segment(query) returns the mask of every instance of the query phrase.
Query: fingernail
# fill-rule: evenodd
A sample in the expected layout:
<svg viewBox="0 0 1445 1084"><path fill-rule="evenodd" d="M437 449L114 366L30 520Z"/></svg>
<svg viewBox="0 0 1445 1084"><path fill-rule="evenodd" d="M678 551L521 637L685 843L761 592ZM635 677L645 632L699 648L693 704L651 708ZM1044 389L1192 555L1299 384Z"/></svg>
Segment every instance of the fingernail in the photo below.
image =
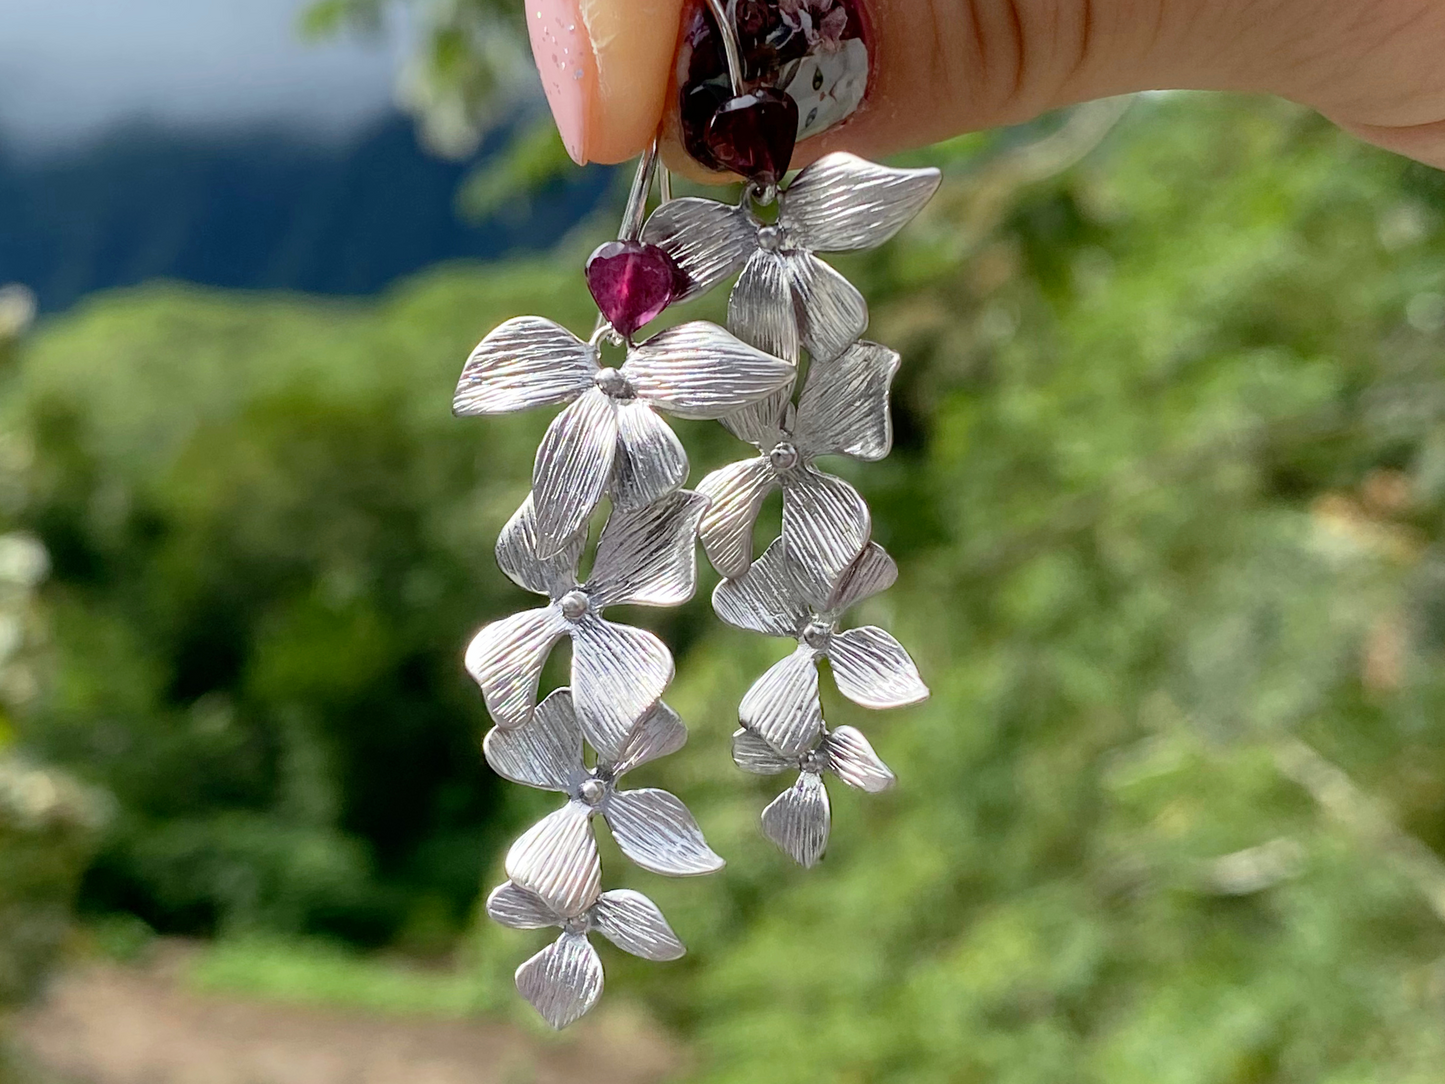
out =
<svg viewBox="0 0 1445 1084"><path fill-rule="evenodd" d="M528 0L526 11L531 46L550 108L567 151L579 165L587 163L587 134L590 105L597 92L597 65L591 39L583 20L579 0Z"/></svg>

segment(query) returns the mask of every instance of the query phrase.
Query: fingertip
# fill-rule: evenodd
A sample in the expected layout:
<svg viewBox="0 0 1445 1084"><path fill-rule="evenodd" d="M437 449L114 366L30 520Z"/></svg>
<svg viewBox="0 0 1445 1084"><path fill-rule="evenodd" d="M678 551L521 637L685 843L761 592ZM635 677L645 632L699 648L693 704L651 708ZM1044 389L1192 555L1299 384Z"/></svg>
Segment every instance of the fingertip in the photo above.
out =
<svg viewBox="0 0 1445 1084"><path fill-rule="evenodd" d="M657 131L664 106L684 0L527 0L526 19L534 56L551 111L567 151L578 164L621 162L642 152Z"/></svg>

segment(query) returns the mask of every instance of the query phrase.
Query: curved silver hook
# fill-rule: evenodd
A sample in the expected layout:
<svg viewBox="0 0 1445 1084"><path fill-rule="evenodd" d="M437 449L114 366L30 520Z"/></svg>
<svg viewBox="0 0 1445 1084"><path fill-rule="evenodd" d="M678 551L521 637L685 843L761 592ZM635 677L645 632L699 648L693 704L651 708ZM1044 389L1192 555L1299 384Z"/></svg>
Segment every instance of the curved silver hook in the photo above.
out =
<svg viewBox="0 0 1445 1084"><path fill-rule="evenodd" d="M715 19L722 39L733 92L736 96L745 93L746 87L740 41L737 33L735 20L729 10L734 4L735 0L730 0L726 7L723 0L707 0Z"/></svg>

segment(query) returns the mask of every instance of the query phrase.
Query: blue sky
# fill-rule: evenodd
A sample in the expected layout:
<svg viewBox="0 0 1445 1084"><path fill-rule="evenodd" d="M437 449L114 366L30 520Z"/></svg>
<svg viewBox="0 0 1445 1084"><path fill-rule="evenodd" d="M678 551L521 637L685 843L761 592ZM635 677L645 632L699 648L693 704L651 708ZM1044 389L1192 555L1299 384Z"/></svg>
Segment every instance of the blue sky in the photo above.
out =
<svg viewBox="0 0 1445 1084"><path fill-rule="evenodd" d="M0 0L0 132L26 146L43 148L74 144L117 120L145 117L162 122L211 127L278 122L322 138L344 134L390 105L399 45L351 42L311 45L299 41L295 28L302 0Z"/></svg>

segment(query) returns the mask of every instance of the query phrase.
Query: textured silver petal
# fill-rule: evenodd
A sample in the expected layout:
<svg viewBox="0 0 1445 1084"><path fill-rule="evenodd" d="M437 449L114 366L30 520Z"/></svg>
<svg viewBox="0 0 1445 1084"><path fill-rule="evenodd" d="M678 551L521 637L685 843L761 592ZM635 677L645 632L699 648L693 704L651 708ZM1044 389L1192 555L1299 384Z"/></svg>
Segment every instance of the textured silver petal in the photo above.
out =
<svg viewBox="0 0 1445 1084"><path fill-rule="evenodd" d="M776 475L767 457L756 457L727 465L707 475L698 485L698 492L704 494L710 502L699 524L699 536L708 558L721 576L736 577L747 571L752 561L754 527L763 501L778 485Z"/></svg>
<svg viewBox="0 0 1445 1084"><path fill-rule="evenodd" d="M664 410L684 418L715 419L734 412L791 384L797 374L793 363L757 350L715 324L697 321L664 330L632 350L622 369L637 396Z"/></svg>
<svg viewBox="0 0 1445 1084"><path fill-rule="evenodd" d="M892 448L892 430L889 403L890 386L901 360L897 353L876 343L862 342L849 347L834 360L816 362L811 366L799 400L795 432L797 445L810 456L841 454L873 462L885 457Z"/></svg>
<svg viewBox="0 0 1445 1084"><path fill-rule="evenodd" d="M696 590L697 566L695 540L700 521L708 505L708 497L694 491L678 490L639 510L618 509L611 514L600 536L592 574L586 589L597 608L620 604L663 606L678 605L690 599Z"/></svg>
<svg viewBox="0 0 1445 1084"><path fill-rule="evenodd" d="M465 668L481 688L487 707L497 726L507 729L523 726L532 718L542 666L555 643L567 630L567 622L553 606L512 615L486 626L471 641L465 656Z"/></svg>
<svg viewBox="0 0 1445 1084"><path fill-rule="evenodd" d="M521 930L538 929L559 924L560 918L538 895L508 880L492 891L486 900L486 910L491 919L504 926Z"/></svg>
<svg viewBox="0 0 1445 1084"><path fill-rule="evenodd" d="M597 363L593 349L570 332L549 320L527 315L507 321L491 332L475 349L465 365L454 396L453 410L456 415L468 416L504 413L542 405L555 405L576 397L590 386Z"/></svg>
<svg viewBox="0 0 1445 1084"><path fill-rule="evenodd" d="M610 491L613 504L625 508L641 508L677 489L686 481L689 469L688 457L682 443L667 423L654 412L648 404L636 400L619 403L617 408L618 442Z"/></svg>
<svg viewBox="0 0 1445 1084"><path fill-rule="evenodd" d="M937 169L897 169L874 164L850 154L840 152L826 155L801 172L783 196L779 218L804 247L821 251L842 251L875 247L891 239L928 201L940 185L941 175Z"/></svg>
<svg viewBox="0 0 1445 1084"><path fill-rule="evenodd" d="M738 729L732 736L732 753L735 763L744 770L757 775L775 775L799 767L797 758L787 758L778 753L761 737L745 729Z"/></svg>
<svg viewBox="0 0 1445 1084"><path fill-rule="evenodd" d="M709 848L697 823L681 801L666 791L648 788L612 792L603 805L602 812L617 843L625 855L644 869L665 875L684 876L712 873L724 867L724 860Z"/></svg>
<svg viewBox="0 0 1445 1084"><path fill-rule="evenodd" d="M854 488L844 480L801 465L783 476L783 514L782 535L791 558L808 588L810 600L820 605L826 602L838 580L866 547L871 531L871 517L866 504Z"/></svg>
<svg viewBox="0 0 1445 1084"><path fill-rule="evenodd" d="M688 288L676 301L686 301L707 292L738 269L757 244L757 224L745 208L695 197L683 197L663 204L654 211L643 228L641 239L667 251L689 282Z"/></svg>
<svg viewBox="0 0 1445 1084"><path fill-rule="evenodd" d="M870 542L859 556L838 581L836 587L822 609L829 613L839 614L858 602L887 590L897 581L898 569L890 555L877 542Z"/></svg>
<svg viewBox="0 0 1445 1084"><path fill-rule="evenodd" d="M898 641L883 629L871 625L840 632L831 639L827 652L838 688L848 698L861 706L878 709L896 707L919 702L927 698L929 693L912 659Z"/></svg>
<svg viewBox="0 0 1445 1084"><path fill-rule="evenodd" d="M515 982L519 991L551 1026L559 1030L574 1022L591 1009L601 995L604 981L603 969L596 951L583 934L564 933L558 940L522 964L515 973Z"/></svg>
<svg viewBox="0 0 1445 1084"><path fill-rule="evenodd" d="M793 275L789 259L780 253L759 249L750 257L729 297L728 328L741 340L771 355L794 363L798 362L800 342L793 290Z"/></svg>
<svg viewBox="0 0 1445 1084"><path fill-rule="evenodd" d="M614 623L590 615L573 626L573 650L571 686L578 719L586 738L601 754L613 756L622 749L636 722L658 701L674 674L673 658L664 644L650 632Z"/></svg>
<svg viewBox="0 0 1445 1084"><path fill-rule="evenodd" d="M830 769L847 784L870 793L877 793L891 788L896 782L896 776L878 756L862 732L851 726L840 726L831 731L824 739L823 748Z"/></svg>
<svg viewBox="0 0 1445 1084"><path fill-rule="evenodd" d="M792 385L790 384L768 396L719 419L723 426L740 439L765 450L769 450L788 437L781 422L791 405Z"/></svg>
<svg viewBox="0 0 1445 1084"><path fill-rule="evenodd" d="M746 693L739 708L739 719L743 726L760 736L782 754L797 758L815 745L823 730L823 726L814 653L810 648L799 646L792 654L766 671Z"/></svg>
<svg viewBox="0 0 1445 1084"><path fill-rule="evenodd" d="M539 446L534 463L532 495L536 521L537 553L543 559L564 550L578 533L585 533L586 523L603 496L611 476L618 438L618 426L614 402L594 387L569 406L552 422Z"/></svg>
<svg viewBox="0 0 1445 1084"><path fill-rule="evenodd" d="M506 575L523 588L555 598L576 584L578 564L587 539L584 531L574 535L559 552L548 558L538 558L535 512L531 493L503 528L496 545L496 556L499 566Z"/></svg>
<svg viewBox="0 0 1445 1084"><path fill-rule="evenodd" d="M541 820L518 839L509 850L505 863L506 874L515 883L531 891L564 918L579 915L594 903L600 891L600 862L591 824L592 809L579 802L570 800L566 805Z"/></svg>
<svg viewBox="0 0 1445 1084"><path fill-rule="evenodd" d="M512 729L495 728L487 733L484 742L484 751L488 764L500 775L516 783L541 789L570 793L585 773L583 762L583 735L575 717L570 690L558 689L551 693L536 707L532 719L523 726Z"/></svg>
<svg viewBox="0 0 1445 1084"><path fill-rule="evenodd" d="M591 911L592 927L622 949L639 957L656 961L670 961L685 956L686 949L658 907L647 897L635 891L623 889L604 892Z"/></svg>
<svg viewBox="0 0 1445 1084"><path fill-rule="evenodd" d="M810 607L799 582L796 568L782 540L775 540L741 577L719 583L713 593L713 606L720 619L736 627L773 636L795 637L810 615Z"/></svg>
<svg viewBox="0 0 1445 1084"><path fill-rule="evenodd" d="M688 732L677 713L664 702L659 701L633 729L619 755L615 759L603 756L604 761L612 764L612 774L615 779L644 764L676 752L686 744Z"/></svg>
<svg viewBox="0 0 1445 1084"><path fill-rule="evenodd" d="M800 342L814 361L834 359L864 334L868 324L868 309L862 295L836 270L806 252L786 253L796 299Z"/></svg>
<svg viewBox="0 0 1445 1084"><path fill-rule="evenodd" d="M826 849L830 828L830 808L826 789L818 774L806 771L800 775L796 783L765 808L762 815L763 834L806 869L816 865Z"/></svg>

